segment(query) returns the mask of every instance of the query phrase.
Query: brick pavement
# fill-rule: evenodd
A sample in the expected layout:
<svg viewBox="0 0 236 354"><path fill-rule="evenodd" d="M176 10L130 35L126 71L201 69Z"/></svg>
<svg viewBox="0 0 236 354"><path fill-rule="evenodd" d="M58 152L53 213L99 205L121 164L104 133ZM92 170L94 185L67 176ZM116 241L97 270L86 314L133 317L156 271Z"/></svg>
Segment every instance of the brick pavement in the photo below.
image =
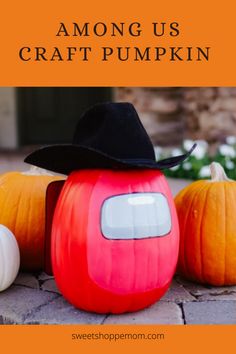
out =
<svg viewBox="0 0 236 354"><path fill-rule="evenodd" d="M161 300L153 305L141 311L119 315L103 315L86 312L76 309L63 298L57 288L53 278L43 273L38 274L20 273L13 286L0 294L0 324L7 324L13 323L20 324L129 324L236 324L236 286L228 287L206 287L188 282L176 276L169 290Z"/></svg>

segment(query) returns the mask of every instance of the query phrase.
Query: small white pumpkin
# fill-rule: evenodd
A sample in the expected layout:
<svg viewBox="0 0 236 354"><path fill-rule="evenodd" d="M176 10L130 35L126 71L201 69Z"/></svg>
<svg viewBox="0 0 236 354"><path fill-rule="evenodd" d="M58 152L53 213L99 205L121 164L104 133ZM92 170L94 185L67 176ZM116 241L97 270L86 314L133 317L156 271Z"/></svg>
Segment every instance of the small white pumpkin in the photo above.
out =
<svg viewBox="0 0 236 354"><path fill-rule="evenodd" d="M9 287L14 281L18 273L20 264L20 254L18 244L13 233L6 227L0 224L0 291L2 291Z"/></svg>

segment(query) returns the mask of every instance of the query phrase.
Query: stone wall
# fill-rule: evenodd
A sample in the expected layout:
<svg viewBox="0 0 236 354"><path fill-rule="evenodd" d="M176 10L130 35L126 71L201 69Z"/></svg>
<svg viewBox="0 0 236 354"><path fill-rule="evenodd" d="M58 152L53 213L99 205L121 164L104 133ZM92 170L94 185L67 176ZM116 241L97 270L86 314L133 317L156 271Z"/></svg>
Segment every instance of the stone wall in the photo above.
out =
<svg viewBox="0 0 236 354"><path fill-rule="evenodd" d="M17 105L16 101L15 88L11 87L0 87L0 147L9 148L15 148L17 145L17 116L16 105Z"/></svg>
<svg viewBox="0 0 236 354"><path fill-rule="evenodd" d="M182 108L185 122L185 134L189 137L195 139L204 139L212 144L224 141L226 136L231 135L236 135L236 88L220 87L209 87L205 88L183 88Z"/></svg>
<svg viewBox="0 0 236 354"><path fill-rule="evenodd" d="M177 88L135 88L127 87L125 88L119 88L115 89L115 97L116 101L125 101L133 103L138 112L141 119L146 129L154 144L163 145L161 146L176 145L183 140L184 128L184 121L181 112L181 89Z"/></svg>
<svg viewBox="0 0 236 354"><path fill-rule="evenodd" d="M140 117L150 136L154 144L163 146L172 145L180 145L183 138L198 139L205 139L212 145L224 141L226 136L231 135L236 135L236 88L220 87L200 87L194 88L190 87L180 88L136 88L128 87L124 88L120 87L115 90L115 99L119 101L129 101L133 103L139 113Z"/></svg>

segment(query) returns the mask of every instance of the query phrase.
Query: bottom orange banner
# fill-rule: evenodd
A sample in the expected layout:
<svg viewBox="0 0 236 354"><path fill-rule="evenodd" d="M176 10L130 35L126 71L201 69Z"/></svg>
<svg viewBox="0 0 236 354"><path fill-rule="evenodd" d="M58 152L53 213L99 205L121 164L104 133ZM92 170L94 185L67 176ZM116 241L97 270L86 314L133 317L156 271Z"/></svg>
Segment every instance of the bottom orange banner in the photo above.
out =
<svg viewBox="0 0 236 354"><path fill-rule="evenodd" d="M0 336L1 348L7 349L8 354L14 352L27 354L30 353L38 354L47 353L66 353L70 354L77 353L93 353L114 354L123 352L152 354L156 353L165 354L188 353L188 354L213 352L216 354L224 352L226 344L234 343L236 330L236 326L232 325L189 325L185 326L175 325L169 325L165 326L161 325L131 326L124 325L120 326L103 326L85 325L87 326L63 325L2 325L0 328Z"/></svg>

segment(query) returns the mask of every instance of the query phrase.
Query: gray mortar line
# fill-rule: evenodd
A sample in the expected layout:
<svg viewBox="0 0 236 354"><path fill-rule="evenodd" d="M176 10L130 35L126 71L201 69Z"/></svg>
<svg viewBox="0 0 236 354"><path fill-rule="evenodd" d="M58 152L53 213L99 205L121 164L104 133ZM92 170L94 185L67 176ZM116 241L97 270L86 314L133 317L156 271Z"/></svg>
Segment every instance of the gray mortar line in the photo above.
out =
<svg viewBox="0 0 236 354"><path fill-rule="evenodd" d="M185 325L188 324L186 322L184 310L183 305L183 303L179 303L176 305L180 308L182 316L184 326Z"/></svg>
<svg viewBox="0 0 236 354"><path fill-rule="evenodd" d="M100 324L103 325L105 321L110 315L111 314L106 314L104 318Z"/></svg>
<svg viewBox="0 0 236 354"><path fill-rule="evenodd" d="M41 291L41 289L40 288L36 288L29 286L28 286L24 284L17 284L13 283L12 286L19 287L23 287L29 289Z"/></svg>
<svg viewBox="0 0 236 354"><path fill-rule="evenodd" d="M60 296L63 296L57 293L59 292L51 290L50 290L39 288L35 288L28 286L24 284L13 284L14 286L19 287L23 287L28 289L37 290L37 291L51 293L56 294Z"/></svg>
<svg viewBox="0 0 236 354"><path fill-rule="evenodd" d="M60 297L60 295L55 293L53 294L58 295L53 298L54 299L49 300L43 304L39 305L39 306L34 308L25 315L23 315L23 322L26 322L24 321L28 319L26 318L33 314L35 314L40 311L41 308L48 305L52 302Z"/></svg>

